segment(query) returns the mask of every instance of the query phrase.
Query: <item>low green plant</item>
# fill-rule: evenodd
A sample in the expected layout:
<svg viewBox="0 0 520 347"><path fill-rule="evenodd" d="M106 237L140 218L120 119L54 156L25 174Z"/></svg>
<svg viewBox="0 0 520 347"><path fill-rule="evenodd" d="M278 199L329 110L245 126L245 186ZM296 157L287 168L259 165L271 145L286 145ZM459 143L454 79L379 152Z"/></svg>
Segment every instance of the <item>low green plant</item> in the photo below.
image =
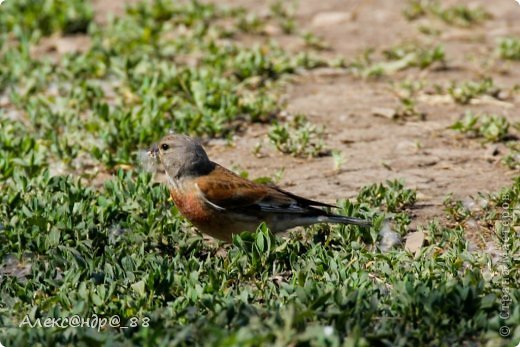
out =
<svg viewBox="0 0 520 347"><path fill-rule="evenodd" d="M422 81L407 80L398 83L394 83L391 90L396 95L399 100L399 105L395 111L395 118L404 118L402 119L416 118L421 120L425 119L426 115L417 108L417 97L419 93L424 88L424 84Z"/></svg>
<svg viewBox="0 0 520 347"><path fill-rule="evenodd" d="M342 166L344 165L346 160L345 159L343 152L339 150L332 150L331 153L333 160L334 166L334 170L337 171L341 170Z"/></svg>
<svg viewBox="0 0 520 347"><path fill-rule="evenodd" d="M442 30L439 29L431 25L427 25L423 24L424 25L419 25L418 29L422 34L432 36L438 37L439 36L442 34Z"/></svg>
<svg viewBox="0 0 520 347"><path fill-rule="evenodd" d="M444 209L450 221L460 224L466 220L471 216L471 212L464 206L463 202L459 200L455 200L451 193L443 200Z"/></svg>
<svg viewBox="0 0 520 347"><path fill-rule="evenodd" d="M285 1L277 0L272 3L270 7L271 13L273 17L278 23L282 29L284 33L289 34L294 33L296 29L295 12L296 3L292 1Z"/></svg>
<svg viewBox="0 0 520 347"><path fill-rule="evenodd" d="M304 32L302 36L306 46L317 50L326 50L330 48L330 47L325 40L321 37L311 32Z"/></svg>
<svg viewBox="0 0 520 347"><path fill-rule="evenodd" d="M431 11L433 1L429 0L410 0L405 7L402 12L405 18L409 20L415 20L425 16Z"/></svg>
<svg viewBox="0 0 520 347"><path fill-rule="evenodd" d="M387 60L401 62L407 67L417 67L421 69L424 69L432 65L437 62L443 64L445 63L445 55L443 46L427 47L422 47L416 44L404 44L406 45L401 45L382 51Z"/></svg>
<svg viewBox="0 0 520 347"><path fill-rule="evenodd" d="M261 34L263 31L266 23L259 16L254 13L252 13L245 11L240 11L238 16L237 23L237 28L243 32L253 34Z"/></svg>
<svg viewBox="0 0 520 347"><path fill-rule="evenodd" d="M400 180L395 180L391 181L388 181L384 184L376 184L364 187L360 191L356 200L360 203L366 203L373 206L385 206L385 209L389 212L399 212L413 205L416 200L416 192L415 190L404 187L404 182Z"/></svg>
<svg viewBox="0 0 520 347"><path fill-rule="evenodd" d="M446 7L442 7L438 1L426 0L411 0L407 5L403 11L403 15L409 20L415 20L419 18L427 16L439 19L449 25L464 27L469 27L480 24L493 17L491 14L481 6L471 8L466 5L455 5Z"/></svg>
<svg viewBox="0 0 520 347"><path fill-rule="evenodd" d="M482 138L486 141L491 142L499 142L505 139L509 132L510 124L506 117L492 114L477 115L471 112L466 112L463 118L455 122L451 127L452 129L472 137Z"/></svg>
<svg viewBox="0 0 520 347"><path fill-rule="evenodd" d="M2 5L0 13L0 32L4 33L11 32L16 34L37 37L41 35L46 36L56 32L61 32L64 34L86 33L90 24L93 19L93 11L89 2L78 0L67 1L59 0L47 0L41 1L22 0L18 1L6 1Z"/></svg>
<svg viewBox="0 0 520 347"><path fill-rule="evenodd" d="M513 37L507 38L501 38L498 43L498 47L497 50L500 58L508 60L520 60L520 39Z"/></svg>
<svg viewBox="0 0 520 347"><path fill-rule="evenodd" d="M349 66L354 74L364 77L380 77L384 75L390 75L402 70L415 67L421 69L426 69L437 63L443 65L445 64L445 55L443 46L428 47L424 47L417 44L406 44L393 47L382 52L385 60L377 62L372 58L373 50L367 50Z"/></svg>
<svg viewBox="0 0 520 347"><path fill-rule="evenodd" d="M479 134L487 141L494 142L498 142L506 138L509 132L510 124L505 116L493 115L485 115L481 117L480 123Z"/></svg>
<svg viewBox="0 0 520 347"><path fill-rule="evenodd" d="M385 74L385 70L380 66L374 62L373 55L375 50L370 48L364 50L354 61L350 63L348 67L353 74L359 76L367 78L377 78L382 76Z"/></svg>
<svg viewBox="0 0 520 347"><path fill-rule="evenodd" d="M507 154L502 158L502 163L510 169L513 170L519 170L520 168L520 142L518 141L513 141L507 144L509 150Z"/></svg>
<svg viewBox="0 0 520 347"><path fill-rule="evenodd" d="M53 162L69 171L78 171L99 163L109 169L121 165L128 167L137 164L136 152L161 137L170 130L201 136L228 136L248 123L268 121L276 115L280 107L276 91L279 80L301 69L310 69L328 64L324 61L313 58L306 52L290 54L274 43L245 47L233 41L228 45L220 45L218 41L248 30L240 26L240 20L246 12L193 1L180 4L162 0L155 0L149 4L137 3L129 6L123 16L114 18L102 27L94 23L89 23L88 35L91 43L84 52L65 54L57 60L49 60L30 53L35 42L24 34L17 39L8 41L5 54L0 55L0 93L6 95L17 113L27 115L30 129L35 132L41 148L53 156ZM21 18L39 10L40 2L27 3L27 12L22 13L22 7L9 5L8 13ZM72 11L80 4L73 2L59 9L55 20L61 18L61 11ZM44 6L57 7L58 1L46 1ZM227 20L232 26L221 26L221 20ZM192 58L197 60L196 64L189 63ZM171 34L180 28L182 32Z"/></svg>
<svg viewBox="0 0 520 347"><path fill-rule="evenodd" d="M266 19L258 17L244 21L245 10L228 9L198 1L175 2L160 0L130 5L124 14L101 26L92 21L88 2L6 0L0 7L0 102L0 342L7 346L44 345L205 345L209 346L390 345L496 345L518 340L520 292L512 285L507 287L512 309L508 318L501 314L504 283L519 283L518 271L513 265L505 278L503 268L486 253L469 248L463 223L443 223L449 216L415 226L426 235L426 244L414 255L399 246L385 253L378 248L379 232L386 222L403 237L410 232L417 192L397 180L364 187L354 200L339 200L336 213L373 220L373 227L319 225L275 236L263 224L257 231L236 235L231 245L208 241L187 224L172 204L167 187L154 181L150 174L135 171L136 153L171 130L203 136L227 136L253 122L273 121L281 107L275 92L281 80L297 71L330 64L305 53L293 54L274 44L243 46L233 40L235 35L260 33ZM519 224L520 179L487 198L488 203L481 211L468 213L490 232L503 255L503 264L520 250L520 243L514 227ZM320 130L301 117L271 128L281 148L306 156L324 152ZM60 33L87 33L91 45L80 52L60 54L56 60L33 52L39 36ZM86 320L119 317L119 326L85 327L31 327L23 321L62 320L76 316ZM500 121L492 120L481 130L491 138L501 137ZM280 183L282 169L271 178L259 178L262 183ZM91 182L89 170L102 172L108 177ZM511 327L509 340L498 335L501 326ZM385 73L369 59L368 71ZM413 95L416 86L408 85L402 95ZM335 154L336 164L341 165L340 154Z"/></svg>
<svg viewBox="0 0 520 347"><path fill-rule="evenodd" d="M314 157L322 154L324 149L323 138L323 130L310 123L303 115L297 115L291 121L281 124L274 124L269 131L268 136L269 139L280 152L290 154L299 157Z"/></svg>
<svg viewBox="0 0 520 347"><path fill-rule="evenodd" d="M31 178L38 175L44 169L48 166L49 162L48 154L35 138L28 133L26 128L21 125L21 124L3 119L0 123L0 183L9 179L14 175L23 173L27 177Z"/></svg>
<svg viewBox="0 0 520 347"><path fill-rule="evenodd" d="M449 87L448 86L447 92L452 98L456 103L463 104L468 104L471 100L480 96L485 95L496 96L500 91L495 85L491 78L485 78L479 81L467 81L458 83L453 81Z"/></svg>
<svg viewBox="0 0 520 347"><path fill-rule="evenodd" d="M462 27L470 27L474 25L480 24L493 17L487 10L479 6L472 8L465 5L456 5L445 8L434 7L433 13L439 18L447 24Z"/></svg>
<svg viewBox="0 0 520 347"><path fill-rule="evenodd" d="M0 306L2 342L8 345L18 345L23 342L60 344L123 343L146 345L176 342L185 345L224 345L241 346L307 344L335 341L374 344L381 340L408 345L456 344L468 340L491 344L503 341L497 331L503 324L515 331L520 317L513 309L508 319L500 318L500 300L504 284L499 277L485 275L500 269L487 255L470 250L460 227L448 228L432 222L422 228L429 242L414 256L400 247L387 253L379 252L368 232L354 226L319 226L285 237L275 236L263 225L256 231L235 236L231 245L222 248L185 229L182 220L171 206L166 187L151 181L150 175L119 171L101 190L95 190L70 177L52 176L45 172L32 179L16 174L4 186L0 201L0 255L17 266L1 267ZM398 181L363 188L355 202L341 201L339 214L373 218L374 227L369 231L376 238L386 212L404 213L415 202L415 193ZM483 221L502 223L499 214L506 211L512 216L510 228L518 223L518 215L510 213L520 204L520 180L489 198L489 203L481 215ZM121 329L105 326L99 330L87 327L43 328L20 325L27 315L30 320L72 317L92 318L94 314L99 318L119 316ZM517 237L501 238L506 254L516 254L520 246ZM520 298L518 290L509 285L509 296L515 305ZM507 283L515 283L519 272L511 267ZM500 223L497 231L508 230Z"/></svg>

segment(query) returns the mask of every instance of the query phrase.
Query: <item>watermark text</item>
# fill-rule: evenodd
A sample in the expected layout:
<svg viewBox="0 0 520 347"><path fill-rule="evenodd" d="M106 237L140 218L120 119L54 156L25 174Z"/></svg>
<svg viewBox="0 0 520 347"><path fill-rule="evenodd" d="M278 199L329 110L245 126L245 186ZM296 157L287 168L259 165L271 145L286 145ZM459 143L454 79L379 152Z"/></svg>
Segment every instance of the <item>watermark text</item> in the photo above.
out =
<svg viewBox="0 0 520 347"><path fill-rule="evenodd" d="M130 317L126 322L122 323L121 319L117 314L110 317L104 317L93 314L92 316L87 318L76 315L69 317L51 317L31 319L27 314L19 324L20 328L24 327L37 328L60 328L64 329L70 327L74 328L85 327L95 329L99 331L107 327L121 329L125 329L139 327L149 327L150 323L150 317Z"/></svg>

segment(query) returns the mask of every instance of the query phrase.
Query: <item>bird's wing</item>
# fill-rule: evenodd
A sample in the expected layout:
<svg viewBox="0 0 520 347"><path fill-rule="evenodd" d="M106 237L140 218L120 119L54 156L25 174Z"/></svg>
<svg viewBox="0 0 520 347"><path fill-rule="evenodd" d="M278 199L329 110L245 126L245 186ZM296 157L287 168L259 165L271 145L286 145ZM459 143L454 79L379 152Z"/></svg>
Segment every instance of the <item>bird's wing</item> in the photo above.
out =
<svg viewBox="0 0 520 347"><path fill-rule="evenodd" d="M202 196L208 203L217 208L222 209L233 209L256 204L264 198L267 193L267 189L260 185L256 184L241 177L226 169L219 165L216 165L214 170L207 175L201 177L196 179L196 184Z"/></svg>
<svg viewBox="0 0 520 347"><path fill-rule="evenodd" d="M320 211L311 206L321 206L334 207L334 206L302 198L274 186L263 185L255 183L240 177L219 165L216 165L214 170L209 174L196 179L197 186L202 196L209 204L218 209L225 210L241 210L246 209L277 213L295 213L297 214Z"/></svg>

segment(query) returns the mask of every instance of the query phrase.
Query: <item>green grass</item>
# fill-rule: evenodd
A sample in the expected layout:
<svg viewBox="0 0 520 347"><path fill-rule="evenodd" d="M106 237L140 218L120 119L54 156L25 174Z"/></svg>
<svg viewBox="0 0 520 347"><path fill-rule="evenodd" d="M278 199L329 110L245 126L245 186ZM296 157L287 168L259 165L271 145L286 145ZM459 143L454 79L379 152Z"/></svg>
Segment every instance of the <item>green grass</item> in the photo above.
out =
<svg viewBox="0 0 520 347"><path fill-rule="evenodd" d="M268 138L278 151L298 157L315 157L324 153L323 134L323 129L316 126L311 123L302 115L296 115L292 120L284 124L276 124L271 127L268 134Z"/></svg>
<svg viewBox="0 0 520 347"><path fill-rule="evenodd" d="M83 1L75 0L70 1L58 0L45 0L41 1L27 0L22 0L18 1L6 1L2 6L0 14L0 30L2 33L13 32L20 34L39 36L47 36L59 31L64 34L69 34L86 33L89 26L93 19L93 12L90 4Z"/></svg>
<svg viewBox="0 0 520 347"><path fill-rule="evenodd" d="M104 190L96 191L69 177L50 176L46 171L31 181L17 174L4 185L0 214L2 227L0 253L30 266L29 272L17 277L12 274L2 277L0 316L2 324L2 342L8 345L44 341L48 344L74 344L128 342L144 345L162 345L170 341L187 344L226 345L301 344L338 341L345 338L352 343L369 344L381 341L391 344L454 344L463 340L500 340L496 332L502 323L514 327L520 313L516 308L505 323L499 317L499 297L501 293L499 278L485 275L498 269L487 255L469 251L461 223L449 228L433 222L423 226L429 244L416 256L401 249L382 254L376 247L377 232L385 215L399 224L404 223L395 213L408 214L415 201L415 192L396 182L364 188L354 202L341 202L341 213L372 216L376 224L369 233L352 226L315 227L286 239L273 236L266 229L236 237L225 255L217 254L218 248L189 231L169 202L165 186L151 183L149 175L120 172L117 177L106 182ZM137 327L125 330L106 328L100 331L84 328L18 329L26 314L33 318L68 317L77 314L82 317L119 315L124 323L136 316L140 323ZM518 180L511 187L489 198L489 203L479 217L483 223L498 223L505 209L511 212L519 206L520 184ZM520 249L518 238L510 237L504 246L512 255ZM512 298L517 304L520 292L511 288ZM510 274L512 284L519 273L513 270ZM518 222L518 214L512 214L512 225ZM149 327L139 326L148 321Z"/></svg>
<svg viewBox="0 0 520 347"><path fill-rule="evenodd" d="M451 129L458 131L472 137L479 137L489 142L499 142L505 139L509 134L510 123L505 116L491 115L486 114L482 115L476 115L470 112L467 112L462 119L455 122L451 127Z"/></svg>
<svg viewBox="0 0 520 347"><path fill-rule="evenodd" d="M391 75L403 70L414 68L425 69L437 66L444 66L446 63L446 59L443 46L439 45L435 46L426 45L422 45L418 43L406 43L394 46L381 52L384 58L377 61L372 57L374 50L368 49L359 57L352 62L349 67L350 71L355 75L370 78L375 78L387 75Z"/></svg>
<svg viewBox="0 0 520 347"><path fill-rule="evenodd" d="M424 89L425 85L424 81L410 80L407 80L396 83L392 83L391 90L399 100L399 106L395 110L394 118L399 119L416 119L423 120L426 118L426 114L420 111L417 106L417 98L420 92Z"/></svg>
<svg viewBox="0 0 520 347"><path fill-rule="evenodd" d="M471 100L483 95L488 95L494 97L496 97L501 90L496 86L491 78L484 78L476 81L472 81L452 82L450 86L448 87L447 92L452 98L456 103L463 104L468 104Z"/></svg>
<svg viewBox="0 0 520 347"><path fill-rule="evenodd" d="M503 38L499 40L498 45L498 53L500 58L508 60L516 60L516 61L520 60L520 39L515 37L508 38Z"/></svg>
<svg viewBox="0 0 520 347"><path fill-rule="evenodd" d="M444 48L441 46L427 47L423 47L417 44L410 43L396 46L386 50L383 53L386 59L390 61L395 61L402 62L408 67L417 67L421 69L424 69L432 65L437 62L441 63L445 63L445 57Z"/></svg>
<svg viewBox="0 0 520 347"><path fill-rule="evenodd" d="M296 1L284 1L278 0L273 2L272 1L270 8L272 17L277 21L284 33L289 34L294 33L296 29L295 17L295 13Z"/></svg>
<svg viewBox="0 0 520 347"><path fill-rule="evenodd" d="M226 136L233 133L244 123L268 121L279 109L277 98L272 91L283 78L299 69L310 69L324 63L311 57L308 53L290 54L275 44L266 42L247 48L235 43L223 44L219 42L241 32L239 24L243 13L194 2L183 5L175 5L171 2L158 0L147 6L139 4L129 8L126 15L115 19L103 28L91 23L88 33L92 43L85 53L70 53L55 61L41 57L33 57L29 52L39 38L17 31L17 40L3 43L0 59L0 92L9 96L12 108L20 115L10 123L29 124L29 129L48 150L45 154L49 161L61 160L67 165L78 162L77 158L109 167L135 164L136 150L156 140L170 130L202 136ZM235 24L231 28L218 25L220 20L228 20ZM175 35L178 27L185 28Z"/></svg>
<svg viewBox="0 0 520 347"><path fill-rule="evenodd" d="M511 124L509 120L504 115L486 114L477 114L467 111L461 119L457 120L450 128L465 135L470 138L482 139L484 143L493 143L504 142L508 149L506 153L502 156L501 161L506 167L512 170L517 170L520 166L520 144L518 134L518 130L520 130L519 122Z"/></svg>
<svg viewBox="0 0 520 347"><path fill-rule="evenodd" d="M260 36L266 19L251 17L246 11L193 2L179 5L163 1L135 5L103 27L94 23L89 3L76 1L5 1L0 12L0 95L5 105L0 111L0 341L5 346L45 345L244 346L442 345L503 344L519 339L520 293L514 285L520 278L511 258L520 248L513 226L519 223L520 180L485 198L488 203L477 211L466 210L462 201L447 205L446 215L412 228L417 192L398 180L363 187L355 199L338 201L340 214L373 219L374 226L366 230L353 226L316 226L284 236L274 236L264 227L235 237L231 245L208 242L181 217L170 200L167 189L137 167L137 153L171 130L204 137L228 137L254 122L279 122L271 128L271 140L285 152L306 157L323 152L321 132L302 117L283 123L279 118L279 90L288 76L302 70L330 64L305 52L294 54ZM82 51L57 57L31 54L44 35L87 34L91 44ZM492 239L503 251L502 261L510 266L507 276L489 254L472 249L466 240L464 223L475 219L493 233ZM417 228L426 234L426 245L415 255L400 246L386 253L379 249L380 231L384 223L403 236ZM19 326L26 320L69 318L78 315L82 319L120 317L123 329L106 325L100 328ZM272 6L274 21L290 29L293 14L280 4ZM500 318L503 290L510 289L510 318ZM422 56L414 51L414 67L421 68L439 54ZM242 46L235 37L259 34L257 45ZM388 61L402 61L411 51L389 51ZM115 174L98 187L91 184L98 172ZM498 334L500 326L509 326L513 332L507 340ZM412 99L418 86L408 85L403 95ZM502 139L501 132L491 131L494 119L485 132Z"/></svg>
<svg viewBox="0 0 520 347"><path fill-rule="evenodd" d="M492 15L484 8L479 6L475 7L469 7L465 5L454 5L446 7L441 6L440 1L420 0L411 0L407 5L403 11L403 15L409 20L415 20L422 17L428 16L440 20L446 24L459 27L468 28L472 26L481 24L487 20L491 19Z"/></svg>
<svg viewBox="0 0 520 347"><path fill-rule="evenodd" d="M508 144L508 148L509 148L508 152L502 159L502 163L507 167L510 169L515 170L519 170L520 168L520 143L519 141L515 141Z"/></svg>

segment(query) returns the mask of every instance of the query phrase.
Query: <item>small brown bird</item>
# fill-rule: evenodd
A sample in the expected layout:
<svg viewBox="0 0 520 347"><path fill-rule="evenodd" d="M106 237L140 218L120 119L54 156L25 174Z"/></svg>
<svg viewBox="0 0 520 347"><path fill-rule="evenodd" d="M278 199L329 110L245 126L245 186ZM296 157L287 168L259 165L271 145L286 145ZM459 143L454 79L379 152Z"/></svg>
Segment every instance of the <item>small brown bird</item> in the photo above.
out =
<svg viewBox="0 0 520 347"><path fill-rule="evenodd" d="M253 231L264 221L273 233L280 232L298 226L306 226L318 223L331 223L352 224L362 226L371 226L370 221L328 213L316 207L326 207L335 208L335 206L299 197L272 185L257 184L239 176L210 160L202 146L195 140L187 136L175 134L166 136L149 150L149 155L155 159L158 157L164 167L168 180L171 197L181 214L202 232L224 241L231 241L233 234L238 234L244 231Z"/></svg>

